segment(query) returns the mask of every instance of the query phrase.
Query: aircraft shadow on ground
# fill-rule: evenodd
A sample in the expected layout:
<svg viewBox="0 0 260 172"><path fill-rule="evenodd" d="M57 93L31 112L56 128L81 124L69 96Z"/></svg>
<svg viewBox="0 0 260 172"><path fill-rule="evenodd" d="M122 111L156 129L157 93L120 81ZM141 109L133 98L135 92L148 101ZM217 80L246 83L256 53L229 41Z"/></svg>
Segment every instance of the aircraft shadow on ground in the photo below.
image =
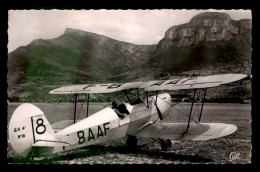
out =
<svg viewBox="0 0 260 172"><path fill-rule="evenodd" d="M134 149L130 149L124 145L125 146L110 146L97 145L93 146L89 146L84 148L78 149L79 151L60 154L57 155L57 154L44 158L40 160L34 159L35 160L27 159L22 159L8 158L8 163L40 163L38 164L45 163L58 163L58 161L62 161L64 160L66 161L76 159L85 158L93 156L101 155L105 155L108 153L114 153L125 154L138 155L140 158L140 155L147 158L157 159L161 159L171 161L189 162L194 163L206 163L213 162L213 160L208 158L204 158L197 155L185 155L177 154L173 152L169 152L157 150L145 150L143 145L140 145Z"/></svg>

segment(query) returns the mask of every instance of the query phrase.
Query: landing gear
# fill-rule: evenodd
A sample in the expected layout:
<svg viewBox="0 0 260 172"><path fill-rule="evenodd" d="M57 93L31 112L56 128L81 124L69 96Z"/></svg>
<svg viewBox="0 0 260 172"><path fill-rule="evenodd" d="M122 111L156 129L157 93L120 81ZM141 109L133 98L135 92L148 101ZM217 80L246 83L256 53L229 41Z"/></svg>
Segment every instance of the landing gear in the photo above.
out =
<svg viewBox="0 0 260 172"><path fill-rule="evenodd" d="M161 149L164 151L169 151L173 149L173 144L174 142L168 139L167 140L159 139L159 140L161 144Z"/></svg>
<svg viewBox="0 0 260 172"><path fill-rule="evenodd" d="M137 141L138 141L136 137L134 136L129 136L126 141L126 144L129 149L133 149L137 147Z"/></svg>

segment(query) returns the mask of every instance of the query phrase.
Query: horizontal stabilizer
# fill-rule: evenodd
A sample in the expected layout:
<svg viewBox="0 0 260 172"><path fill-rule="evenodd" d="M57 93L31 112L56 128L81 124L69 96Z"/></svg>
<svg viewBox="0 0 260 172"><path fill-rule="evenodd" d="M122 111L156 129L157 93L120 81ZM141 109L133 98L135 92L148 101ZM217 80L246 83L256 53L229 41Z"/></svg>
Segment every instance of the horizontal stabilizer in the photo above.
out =
<svg viewBox="0 0 260 172"><path fill-rule="evenodd" d="M47 140L39 140L35 143L31 145L34 147L49 147L64 146L69 146L70 144L63 142L59 142Z"/></svg>
<svg viewBox="0 0 260 172"><path fill-rule="evenodd" d="M213 139L226 136L231 134L235 132L238 128L234 125L221 123L201 123L199 124L195 123L191 123L188 132L184 134L185 131L187 126L187 123L154 123L156 124L152 124L148 125L133 135L141 137L146 137L158 139L158 138L165 139L176 140L174 141L181 140L197 140L195 141Z"/></svg>
<svg viewBox="0 0 260 172"><path fill-rule="evenodd" d="M32 146L43 147L47 147L64 146L68 146L73 145L77 143L78 139L75 133L70 135L62 135L55 133L47 135L46 136L36 140L36 141Z"/></svg>

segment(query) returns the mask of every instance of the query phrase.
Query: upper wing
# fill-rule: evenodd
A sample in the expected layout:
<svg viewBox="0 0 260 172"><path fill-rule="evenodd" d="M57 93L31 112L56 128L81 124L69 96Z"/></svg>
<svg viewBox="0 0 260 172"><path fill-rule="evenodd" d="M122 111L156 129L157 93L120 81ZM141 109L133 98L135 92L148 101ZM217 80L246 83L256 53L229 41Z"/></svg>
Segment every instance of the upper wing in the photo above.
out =
<svg viewBox="0 0 260 172"><path fill-rule="evenodd" d="M207 140L222 137L229 135L233 133L238 129L235 125L220 123L191 123L188 132L185 134L183 134L186 129L187 124L185 123L154 123L156 124L151 124L147 125L135 133L131 134L132 135L142 137L147 137L157 139L159 138L164 139L168 139L177 141L178 140Z"/></svg>
<svg viewBox="0 0 260 172"><path fill-rule="evenodd" d="M213 75L201 77L190 78L176 79L164 81L152 81L147 83L144 87L145 91L165 90L177 90L188 89L207 88L214 87L218 86L222 84L226 84L228 83L237 81L247 77L247 75L241 74L224 74L220 75Z"/></svg>
<svg viewBox="0 0 260 172"><path fill-rule="evenodd" d="M67 86L58 88L50 91L49 93L52 94L66 94L85 93L109 93L124 90L138 88L140 88L141 85L143 85L143 82L133 82L131 83L113 83L99 84L95 84L77 85Z"/></svg>
<svg viewBox="0 0 260 172"><path fill-rule="evenodd" d="M219 85L237 81L247 77L247 75L241 74L223 74L221 75L212 75L208 76L191 78L175 79L163 81L153 81L143 82L121 83L99 84L76 85L61 87L50 91L50 94L65 94L86 93L109 93L123 90L139 88L143 88L145 91L168 90L194 89L199 88L207 88L219 86Z"/></svg>

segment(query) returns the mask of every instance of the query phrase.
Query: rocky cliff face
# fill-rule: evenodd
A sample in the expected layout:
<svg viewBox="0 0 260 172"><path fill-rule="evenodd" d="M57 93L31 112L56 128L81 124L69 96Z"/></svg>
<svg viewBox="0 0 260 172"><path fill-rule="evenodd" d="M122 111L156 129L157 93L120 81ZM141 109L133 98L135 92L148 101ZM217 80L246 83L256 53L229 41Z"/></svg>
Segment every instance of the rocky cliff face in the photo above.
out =
<svg viewBox="0 0 260 172"><path fill-rule="evenodd" d="M228 14L220 13L201 13L191 19L189 23L177 26L173 26L166 31L164 39L160 42L162 46L168 47L173 45L177 47L186 46L190 46L205 41L228 41L235 38L235 36L240 38L241 34L247 33L251 33L251 20L245 20L235 21L230 18ZM166 44L164 43L171 40L172 44ZM158 44L156 51L161 47ZM246 42L249 43L251 42Z"/></svg>
<svg viewBox="0 0 260 172"><path fill-rule="evenodd" d="M165 36L157 45L151 59L146 65L149 66L159 66L173 70L181 71L189 69L196 66L210 63L237 60L240 58L247 59L251 59L251 20L244 20L236 21L232 20L228 14L213 12L214 13L208 12L199 14L191 19L189 23L171 27L166 31Z"/></svg>

